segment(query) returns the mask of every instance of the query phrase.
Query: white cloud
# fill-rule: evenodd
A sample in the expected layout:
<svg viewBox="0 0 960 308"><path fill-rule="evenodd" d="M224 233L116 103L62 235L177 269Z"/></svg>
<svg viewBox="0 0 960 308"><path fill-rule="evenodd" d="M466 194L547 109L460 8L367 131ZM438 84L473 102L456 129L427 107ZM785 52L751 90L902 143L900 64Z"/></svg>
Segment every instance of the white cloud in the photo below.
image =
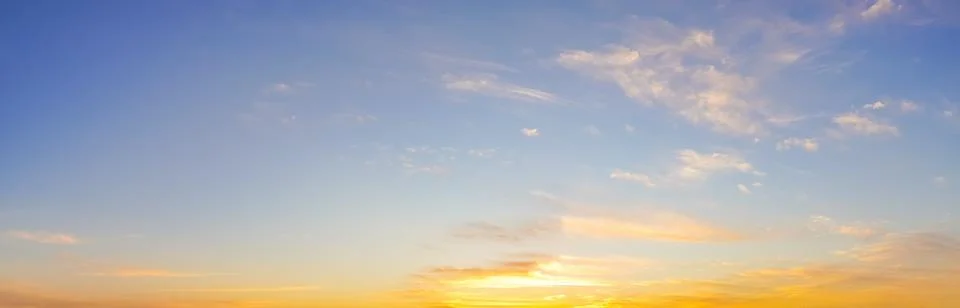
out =
<svg viewBox="0 0 960 308"><path fill-rule="evenodd" d="M911 112L918 111L921 107L916 103L912 101L906 100L902 101L901 100L900 107L901 111L904 112Z"/></svg>
<svg viewBox="0 0 960 308"><path fill-rule="evenodd" d="M690 149L685 149L677 152L677 164L664 174L659 176L652 176L645 174L625 171L617 169L609 176L614 179L631 181L643 183L645 186L652 187L662 184L669 185L681 185L705 180L715 173L732 172L750 173L757 176L765 176L765 173L757 170L748 162L737 154L724 152L700 153Z"/></svg>
<svg viewBox="0 0 960 308"><path fill-rule="evenodd" d="M315 85L312 83L300 81L291 83L287 82L282 82L269 85L264 88L263 92L267 94L287 94L292 93L298 90L298 89L314 87Z"/></svg>
<svg viewBox="0 0 960 308"><path fill-rule="evenodd" d="M69 234L38 231L31 231L14 230L6 232L7 236L20 240L29 241L44 244L73 245L81 242L74 236Z"/></svg>
<svg viewBox="0 0 960 308"><path fill-rule="evenodd" d="M601 131L595 126L593 125L589 125L584 128L584 131L588 134L592 136L599 136L601 135Z"/></svg>
<svg viewBox="0 0 960 308"><path fill-rule="evenodd" d="M718 46L713 33L696 29L681 29L664 20L640 21L636 30L644 32L638 40L622 45L595 51L571 50L561 53L555 60L562 66L602 80L617 84L627 96L647 106L662 106L696 124L704 124L719 132L742 135L761 134L764 129L756 111L760 103L748 97L756 83L754 79L740 74L729 68L729 56Z"/></svg>
<svg viewBox="0 0 960 308"><path fill-rule="evenodd" d="M879 122L856 113L846 113L834 117L832 122L840 127L841 130L848 133L862 135L899 135L899 129L896 127L885 123Z"/></svg>
<svg viewBox="0 0 960 308"><path fill-rule="evenodd" d="M751 185L754 187L762 187L763 185L763 184L759 182L755 182Z"/></svg>
<svg viewBox="0 0 960 308"><path fill-rule="evenodd" d="M497 97L530 102L553 102L557 99L554 94L540 90L516 85L500 81L496 75L489 74L467 75L458 75L446 74L442 78L445 87L450 90L472 92Z"/></svg>
<svg viewBox="0 0 960 308"><path fill-rule="evenodd" d="M618 169L610 173L610 178L613 179L628 181L637 182L642 184L648 187L655 187L656 185L651 178L647 175L638 173L634 173Z"/></svg>
<svg viewBox="0 0 960 308"><path fill-rule="evenodd" d="M865 238L874 236L883 233L880 229L866 225L862 223L842 224L829 217L820 215L810 216L809 227L812 231L830 233L859 238Z"/></svg>
<svg viewBox="0 0 960 308"><path fill-rule="evenodd" d="M528 137L535 137L540 136L540 132L538 129L534 128L523 128L521 131L522 134Z"/></svg>
<svg viewBox="0 0 960 308"><path fill-rule="evenodd" d="M519 70L509 66L494 62L470 59L451 56L433 53L424 53L423 56L425 60L432 64L445 64L442 66L456 66L489 71L495 71L518 72Z"/></svg>
<svg viewBox="0 0 960 308"><path fill-rule="evenodd" d="M860 13L861 17L866 20L870 20L886 15L893 13L893 12L902 8L902 6L893 2L893 0L877 0L871 5L867 9Z"/></svg>
<svg viewBox="0 0 960 308"><path fill-rule="evenodd" d="M882 109L886 107L886 105L884 102L880 101L876 101L873 103L863 105L863 108L866 109L878 110Z"/></svg>
<svg viewBox="0 0 960 308"><path fill-rule="evenodd" d="M938 176L933 179L933 183L936 185L943 185L947 183L947 179L943 176Z"/></svg>
<svg viewBox="0 0 960 308"><path fill-rule="evenodd" d="M746 185L742 184L738 184L737 187L738 191L743 194L751 194L752 192Z"/></svg>
<svg viewBox="0 0 960 308"><path fill-rule="evenodd" d="M693 150L687 149L677 152L677 159L680 163L677 169L672 173L674 177L686 180L701 180L705 179L710 175L717 172L736 171L745 173L750 172L759 175L764 173L756 171L752 165L741 157L732 153L715 152L713 153L699 153Z"/></svg>
<svg viewBox="0 0 960 308"><path fill-rule="evenodd" d="M489 158L495 156L498 150L491 148L487 149L472 149L468 150L468 155L481 158Z"/></svg>
<svg viewBox="0 0 960 308"><path fill-rule="evenodd" d="M803 148L806 152L813 152L818 151L819 145L816 139L812 138L788 138L780 141L776 144L776 149L781 151L788 150L795 147Z"/></svg>
<svg viewBox="0 0 960 308"><path fill-rule="evenodd" d="M624 129L626 132L631 134L635 132L635 127L629 124L625 124Z"/></svg>
<svg viewBox="0 0 960 308"><path fill-rule="evenodd" d="M950 118L954 116L954 112L950 110L946 110L942 112L945 118L946 117Z"/></svg>

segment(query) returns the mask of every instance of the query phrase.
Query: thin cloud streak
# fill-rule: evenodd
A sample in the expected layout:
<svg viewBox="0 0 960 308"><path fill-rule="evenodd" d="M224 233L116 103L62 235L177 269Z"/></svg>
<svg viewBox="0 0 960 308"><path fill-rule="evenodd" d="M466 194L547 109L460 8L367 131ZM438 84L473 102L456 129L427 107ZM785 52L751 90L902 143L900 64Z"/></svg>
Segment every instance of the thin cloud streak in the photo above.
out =
<svg viewBox="0 0 960 308"><path fill-rule="evenodd" d="M75 245L80 243L80 241L76 236L68 234L42 231L32 231L12 230L5 233L9 237L20 240L44 244L67 245Z"/></svg>

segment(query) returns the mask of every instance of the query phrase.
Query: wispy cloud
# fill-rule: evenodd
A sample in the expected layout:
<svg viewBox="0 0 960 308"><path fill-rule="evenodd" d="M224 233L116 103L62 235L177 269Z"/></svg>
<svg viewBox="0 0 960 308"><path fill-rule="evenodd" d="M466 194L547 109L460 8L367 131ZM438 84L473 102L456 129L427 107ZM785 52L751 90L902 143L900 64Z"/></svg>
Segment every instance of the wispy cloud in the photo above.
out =
<svg viewBox="0 0 960 308"><path fill-rule="evenodd" d="M70 234L50 232L40 231L32 231L12 230L5 233L9 237L20 240L44 244L71 245L79 244L80 240L75 236Z"/></svg>
<svg viewBox="0 0 960 308"><path fill-rule="evenodd" d="M263 92L269 94L289 94L294 92L300 89L309 88L315 86L312 83L299 81L300 82L282 82L276 83L269 85L264 88Z"/></svg>
<svg viewBox="0 0 960 308"><path fill-rule="evenodd" d="M752 164L736 153L728 152L701 153L691 149L684 149L676 152L677 164L664 175L656 176L617 169L609 176L613 179L632 181L641 183L648 187L660 186L660 184L677 185L705 180L715 173L736 172L751 173L758 176L766 174L755 169Z"/></svg>
<svg viewBox="0 0 960 308"><path fill-rule="evenodd" d="M598 136L602 135L600 129L593 125L589 125L584 128L584 132L592 136Z"/></svg>
<svg viewBox="0 0 960 308"><path fill-rule="evenodd" d="M537 191L531 193L538 198L562 209L562 213L556 216L560 229L564 234L589 238L686 242L712 242L738 240L744 238L739 233L719 227L674 211L666 210L660 207L639 204L631 206L607 206L565 199L545 192Z"/></svg>
<svg viewBox="0 0 960 308"><path fill-rule="evenodd" d="M555 102L558 98L552 93L532 88L520 86L499 80L498 76L490 74L460 75L446 74L441 78L446 89L457 91L471 92L490 96L510 99L520 101L546 103Z"/></svg>
<svg viewBox="0 0 960 308"><path fill-rule="evenodd" d="M866 20L870 20L878 18L882 16L891 14L898 10L902 9L902 5L897 4L892 0L875 0L867 9L860 13L861 17Z"/></svg>
<svg viewBox="0 0 960 308"><path fill-rule="evenodd" d="M516 73L520 71L518 69L502 64L490 61L477 60L473 59L452 56L434 53L423 53L422 55L424 59L433 64L438 64L444 67L452 67L450 66L491 71L503 71Z"/></svg>
<svg viewBox="0 0 960 308"><path fill-rule="evenodd" d="M625 124L624 127L625 132L630 133L628 134L633 134L636 130L637 129L633 126L629 124Z"/></svg>
<svg viewBox="0 0 960 308"><path fill-rule="evenodd" d="M649 39L594 51L578 50L568 50L557 56L556 61L562 66L602 80L615 83L622 89L625 95L643 104L666 107L695 124L704 123L719 132L746 135L763 133L762 123L755 118L753 101L746 98L755 85L755 80L719 65L723 58L727 57L723 48L715 45L715 38L712 32L695 29L683 29L663 20L645 20L639 22L637 29L648 32ZM717 64L699 65L688 59Z"/></svg>
<svg viewBox="0 0 960 308"><path fill-rule="evenodd" d="M556 233L558 229L556 224L548 221L537 221L511 227L507 227L485 222L476 222L467 224L456 229L452 234L456 238L475 240L485 240L501 242L518 242L541 237Z"/></svg>
<svg viewBox="0 0 960 308"><path fill-rule="evenodd" d="M106 272L88 273L82 275L89 276L111 277L128 278L193 278L217 276L221 276L234 275L227 273L199 273L179 272L157 269L145 269L129 268L127 269L119 269Z"/></svg>
<svg viewBox="0 0 960 308"><path fill-rule="evenodd" d="M899 135L899 129L892 125L872 119L863 115L855 113L846 113L834 117L832 121L840 128L842 132L858 135Z"/></svg>
<svg viewBox="0 0 960 308"><path fill-rule="evenodd" d="M914 112L920 110L920 105L915 102L908 100L904 100L900 102L900 108L902 112Z"/></svg>
<svg viewBox="0 0 960 308"><path fill-rule="evenodd" d="M333 120L338 122L347 123L362 124L366 124L376 122L380 119L373 115L368 114L346 113L337 113L332 116Z"/></svg>
<svg viewBox="0 0 960 308"><path fill-rule="evenodd" d="M752 194L752 192L746 185L742 184L738 184L737 187L738 191L743 194L748 194L746 195Z"/></svg>
<svg viewBox="0 0 960 308"><path fill-rule="evenodd" d="M809 228L813 231L830 233L859 238L867 238L883 234L885 232L877 227L862 223L841 223L829 217L821 215L810 216L809 223Z"/></svg>
<svg viewBox="0 0 960 308"><path fill-rule="evenodd" d="M321 286L313 285L298 285L296 286L287 286L265 287L241 288L207 288L185 289L171 289L161 290L162 292L181 293L264 293L287 292L309 291L318 290L322 290Z"/></svg>
<svg viewBox="0 0 960 308"><path fill-rule="evenodd" d="M865 262L892 262L903 265L908 261L914 265L929 266L942 265L944 261L951 264L960 258L960 241L955 237L937 233L919 232L917 233L889 233L877 241L840 252L841 255Z"/></svg>
<svg viewBox="0 0 960 308"><path fill-rule="evenodd" d="M812 138L798 138L792 137L779 141L776 145L776 149L782 151L797 147L797 148L801 148L808 152L816 152L819 148L819 144L816 139Z"/></svg>
<svg viewBox="0 0 960 308"><path fill-rule="evenodd" d="M612 179L628 181L641 183L645 186L650 187L654 187L657 185L653 181L650 176L643 174L630 172L618 169L616 169L610 174L610 178Z"/></svg>
<svg viewBox="0 0 960 308"><path fill-rule="evenodd" d="M714 173L732 171L746 173L763 174L752 167L754 166L737 154L724 152L702 153L690 149L687 149L677 152L677 160L681 163L673 173L676 177L689 180L702 180L707 178Z"/></svg>
<svg viewBox="0 0 960 308"><path fill-rule="evenodd" d="M597 238L620 239L685 242L717 242L738 240L743 237L734 232L716 227L678 213L660 210L654 211L637 211L620 213L616 215L565 215L560 218L562 229L566 234Z"/></svg>

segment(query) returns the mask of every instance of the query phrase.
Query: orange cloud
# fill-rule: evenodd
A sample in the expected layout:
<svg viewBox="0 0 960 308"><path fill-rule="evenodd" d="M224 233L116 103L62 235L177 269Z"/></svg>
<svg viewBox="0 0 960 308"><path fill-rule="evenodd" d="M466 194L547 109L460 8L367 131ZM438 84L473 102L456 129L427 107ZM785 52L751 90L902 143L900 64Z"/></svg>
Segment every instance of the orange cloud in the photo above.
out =
<svg viewBox="0 0 960 308"><path fill-rule="evenodd" d="M320 290L321 286L309 285L303 285L301 286L290 286L268 287L242 288L209 288L187 289L175 289L161 290L165 292L200 293L263 293L286 292L308 291L315 290Z"/></svg>
<svg viewBox="0 0 960 308"><path fill-rule="evenodd" d="M518 242L547 235L554 232L558 229L555 223L544 221L526 224L516 227L506 227L484 222L476 222L467 224L459 228L453 232L453 236L462 239L469 239L486 240L504 242Z"/></svg>
<svg viewBox="0 0 960 308"><path fill-rule="evenodd" d="M719 228L696 220L677 213L667 212L652 212L628 217L595 217L565 216L561 217L561 224L565 233L598 238L631 239L663 241L692 242L736 241L742 237L731 231Z"/></svg>
<svg viewBox="0 0 960 308"><path fill-rule="evenodd" d="M35 231L25 231L15 230L13 231L8 231L7 234L10 237L21 240L45 244L73 245L81 242L74 236L69 234Z"/></svg>
<svg viewBox="0 0 960 308"><path fill-rule="evenodd" d="M874 308L913 307L960 307L960 268L955 262L960 256L960 240L950 235L927 233L890 234L876 241L856 247L845 253L855 262L811 263L792 266L748 269L715 278L697 279L636 280L639 276L617 275L632 269L643 269L653 264L645 260L535 255L518 256L514 259L485 267L451 268L435 268L420 276L434 279L413 286L405 295L421 298L420 306L465 308L482 307L587 307L654 308L680 307L755 308L765 307L818 308L869 307Z"/></svg>
<svg viewBox="0 0 960 308"><path fill-rule="evenodd" d="M175 272L166 270L150 269L119 269L108 272L102 272L87 274L85 275L94 276L117 277L131 278L142 277L165 278L180 278L203 277L218 276L229 275L231 274L217 273L195 273Z"/></svg>
<svg viewBox="0 0 960 308"><path fill-rule="evenodd" d="M563 209L565 213L561 214L557 219L562 232L571 235L600 238L663 241L688 242L718 242L733 241L743 239L743 235L679 213L645 205L634 205L623 207L614 207L598 205L566 200L548 193L536 191L531 193L536 197Z"/></svg>

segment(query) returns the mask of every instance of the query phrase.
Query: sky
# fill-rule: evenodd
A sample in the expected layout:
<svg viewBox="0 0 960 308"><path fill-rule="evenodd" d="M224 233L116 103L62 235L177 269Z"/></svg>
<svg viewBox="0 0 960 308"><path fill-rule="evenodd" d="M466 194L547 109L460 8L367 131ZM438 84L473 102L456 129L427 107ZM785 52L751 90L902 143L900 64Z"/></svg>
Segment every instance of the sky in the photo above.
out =
<svg viewBox="0 0 960 308"><path fill-rule="evenodd" d="M960 27L960 3L945 0L673 1L377 1L2 1L0 14L0 306L17 308L368 307L814 307L960 307L960 102L960 63L955 60Z"/></svg>

